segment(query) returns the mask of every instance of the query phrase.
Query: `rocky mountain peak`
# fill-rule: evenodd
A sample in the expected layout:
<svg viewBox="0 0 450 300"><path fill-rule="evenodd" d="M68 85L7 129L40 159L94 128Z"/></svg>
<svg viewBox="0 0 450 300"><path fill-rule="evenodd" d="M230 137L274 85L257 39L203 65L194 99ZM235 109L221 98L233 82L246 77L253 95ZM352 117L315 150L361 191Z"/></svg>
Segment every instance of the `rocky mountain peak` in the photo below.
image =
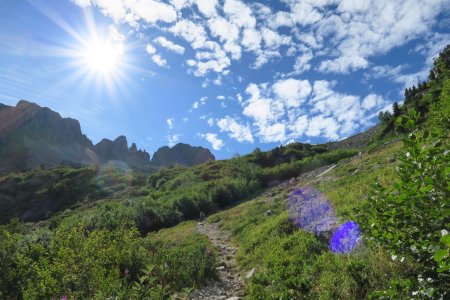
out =
<svg viewBox="0 0 450 300"><path fill-rule="evenodd" d="M210 160L215 160L214 156L207 148L190 146L189 144L180 143L170 148L166 146L160 148L155 152L151 161L151 164L156 166L163 167L168 166L174 164L179 164L187 166L190 166L206 162Z"/></svg>
<svg viewBox="0 0 450 300"><path fill-rule="evenodd" d="M81 132L80 122L71 118L64 118L58 113L50 109L25 100L20 100L15 107L0 104L0 174L25 169L33 168L41 165L52 167L66 164L83 165L96 164L100 165L111 163L115 165L123 165L127 168L144 171L153 169L150 160L150 155L145 151L138 149L136 144L132 143L129 149L126 136L120 135L115 140L103 139L94 146L90 140ZM154 166L165 166L178 163L189 166L205 162L214 158L207 148L195 147L185 144L178 144L172 148L162 147L157 152L157 157L152 161Z"/></svg>

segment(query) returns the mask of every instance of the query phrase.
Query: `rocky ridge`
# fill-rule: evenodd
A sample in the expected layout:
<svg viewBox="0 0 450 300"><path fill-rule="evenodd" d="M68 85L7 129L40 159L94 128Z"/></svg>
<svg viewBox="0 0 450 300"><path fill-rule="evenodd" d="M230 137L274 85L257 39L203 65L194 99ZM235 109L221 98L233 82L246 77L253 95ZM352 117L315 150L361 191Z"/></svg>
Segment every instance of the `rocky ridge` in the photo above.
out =
<svg viewBox="0 0 450 300"><path fill-rule="evenodd" d="M164 147L157 150L151 162L149 154L144 150L139 150L134 142L128 148L128 142L125 136L120 136L114 140L104 139L95 145L81 132L80 122L71 118L63 118L56 112L28 101L20 100L15 107L6 105L0 103L0 174L29 169L40 166L49 167L54 167L62 165L76 166L87 165L108 165L127 170L151 171L157 168L175 164L190 166L215 159L208 149L200 147L195 147L185 144L179 144L172 148Z"/></svg>
<svg viewBox="0 0 450 300"><path fill-rule="evenodd" d="M174 164L178 164L186 166L191 166L209 161L210 160L215 160L215 158L209 150L209 149L201 147L194 147L187 144L180 143L170 148L166 146L159 148L154 154L151 161L151 164L158 167L164 167L169 166Z"/></svg>

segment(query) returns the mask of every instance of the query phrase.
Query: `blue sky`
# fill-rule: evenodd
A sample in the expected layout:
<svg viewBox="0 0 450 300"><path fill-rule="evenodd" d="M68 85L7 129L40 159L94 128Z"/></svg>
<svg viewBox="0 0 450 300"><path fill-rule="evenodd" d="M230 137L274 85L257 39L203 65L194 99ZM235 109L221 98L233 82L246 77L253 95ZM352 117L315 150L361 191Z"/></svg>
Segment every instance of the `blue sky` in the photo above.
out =
<svg viewBox="0 0 450 300"><path fill-rule="evenodd" d="M340 139L365 130L376 123L378 111L389 109L393 102L402 100L403 88L426 78L434 56L450 42L450 2L445 0L361 1L357 0L253 1L227 0L0 0L0 103L14 105L19 99L26 99L60 112L61 116L79 119L83 131L95 144L103 137L113 139L122 134L152 154L159 147L181 142L208 147L220 159L251 152L256 146L264 150L294 141L316 143Z"/></svg>

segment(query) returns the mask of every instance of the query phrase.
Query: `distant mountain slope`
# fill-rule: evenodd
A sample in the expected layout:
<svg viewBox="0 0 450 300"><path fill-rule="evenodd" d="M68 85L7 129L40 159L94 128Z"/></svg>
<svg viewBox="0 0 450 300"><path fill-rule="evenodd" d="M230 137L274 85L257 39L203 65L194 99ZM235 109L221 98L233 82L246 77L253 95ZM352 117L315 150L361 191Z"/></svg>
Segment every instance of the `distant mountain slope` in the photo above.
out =
<svg viewBox="0 0 450 300"><path fill-rule="evenodd" d="M153 166L163 167L175 164L180 164L186 166L191 166L203 163L211 160L215 160L214 156L207 148L199 147L194 147L187 144L180 143L171 148L167 147L167 146L159 148L154 154L150 164L155 165Z"/></svg>
<svg viewBox="0 0 450 300"><path fill-rule="evenodd" d="M52 167L63 164L89 164L95 162L97 158L92 143L86 136L81 133L80 125L78 121L70 118L63 118L57 113L49 109L27 101L20 100L15 107L3 106L0 112L0 173L5 173L18 170L31 168L43 165Z"/></svg>
<svg viewBox="0 0 450 300"><path fill-rule="evenodd" d="M214 158L208 149L180 144L171 149L167 147L161 148L156 152L157 156L153 161L153 167L150 163L150 155L144 150L138 150L134 142L129 149L126 136L120 136L113 141L104 139L95 145L82 133L79 122L71 118L63 118L56 112L28 101L20 100L15 107L0 104L0 174L29 169L40 166L53 167L64 165L74 166L89 165L102 165L107 164L118 168L142 171L154 171L156 166L165 166L175 164L181 164L189 166L205 162Z"/></svg>
<svg viewBox="0 0 450 300"><path fill-rule="evenodd" d="M99 164L105 164L113 162L125 162L127 166L133 169L144 171L147 171L151 169L150 162L150 155L146 151L138 150L136 144L132 143L131 147L129 149L127 140L125 136L120 136L113 141L108 139L104 139L94 146L95 153L97 154Z"/></svg>

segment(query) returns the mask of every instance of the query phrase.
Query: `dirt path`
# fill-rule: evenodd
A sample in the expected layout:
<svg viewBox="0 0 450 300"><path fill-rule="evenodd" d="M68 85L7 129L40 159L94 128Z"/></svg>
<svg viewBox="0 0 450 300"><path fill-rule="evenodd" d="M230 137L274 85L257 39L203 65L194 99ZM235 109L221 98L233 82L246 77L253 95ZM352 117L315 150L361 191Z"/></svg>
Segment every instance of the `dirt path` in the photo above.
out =
<svg viewBox="0 0 450 300"><path fill-rule="evenodd" d="M194 291L191 295L190 299L200 299L223 300L228 299L236 300L245 295L244 283L240 277L237 267L235 257L237 250L230 242L230 233L219 228L219 223L214 223L210 224L206 222L200 222L197 226L197 231L206 235L219 250L219 262L217 270L218 280L213 282L199 290Z"/></svg>

